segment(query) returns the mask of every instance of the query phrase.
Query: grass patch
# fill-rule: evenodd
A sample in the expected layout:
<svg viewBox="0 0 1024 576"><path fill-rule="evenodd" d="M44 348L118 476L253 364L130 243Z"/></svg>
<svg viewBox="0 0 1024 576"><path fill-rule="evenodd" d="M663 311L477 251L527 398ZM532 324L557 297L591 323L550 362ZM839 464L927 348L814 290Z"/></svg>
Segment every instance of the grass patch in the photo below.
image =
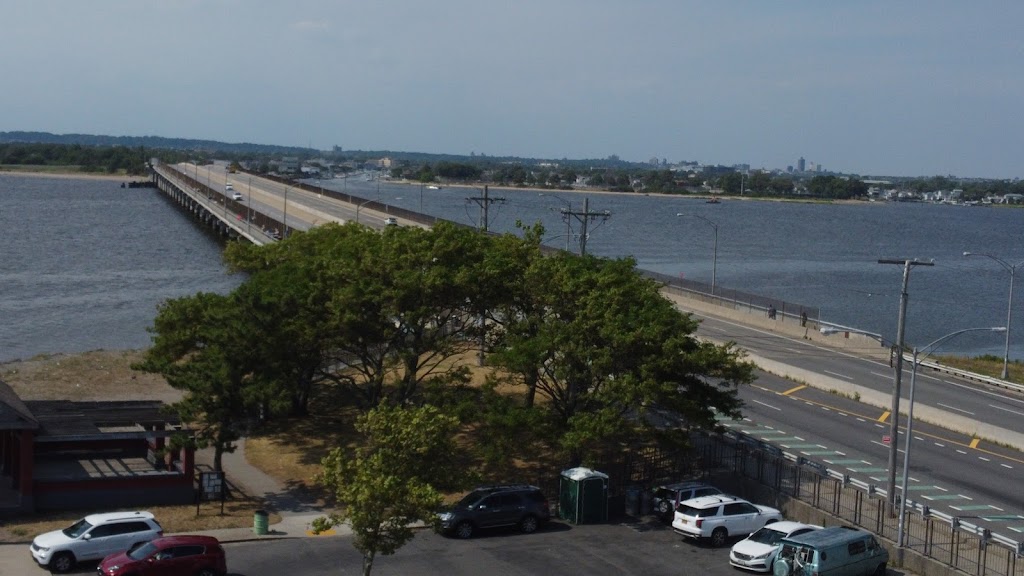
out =
<svg viewBox="0 0 1024 576"><path fill-rule="evenodd" d="M157 506L139 508L152 512L163 528L166 534L201 531L226 528L252 527L254 511L262 509L260 500L238 500L226 502L223 516L220 512L220 504L211 502L203 503L197 517L195 505ZM46 532L65 528L81 518L91 513L113 511L110 509L81 510L39 513L4 520L0 527L0 543L15 543L28 542L37 535ZM280 515L271 513L268 521L272 524L280 521Z"/></svg>
<svg viewBox="0 0 1024 576"><path fill-rule="evenodd" d="M976 357L940 356L935 356L936 361L947 366L995 378L1001 378L1003 365L1002 357L987 355ZM1024 362L1016 361L1011 361L1007 364L1008 374L1008 381L1020 384L1024 382Z"/></svg>

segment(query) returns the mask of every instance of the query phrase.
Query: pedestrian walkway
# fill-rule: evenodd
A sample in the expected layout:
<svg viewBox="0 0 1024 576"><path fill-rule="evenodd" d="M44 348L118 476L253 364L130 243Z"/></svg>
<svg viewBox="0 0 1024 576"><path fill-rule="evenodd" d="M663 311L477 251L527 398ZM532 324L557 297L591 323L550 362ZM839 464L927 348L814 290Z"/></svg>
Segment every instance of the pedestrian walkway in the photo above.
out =
<svg viewBox="0 0 1024 576"><path fill-rule="evenodd" d="M281 517L281 521L268 527L267 535L257 535L253 526L205 531L197 533L216 537L223 542L234 542L273 538L288 538L345 535L352 533L347 525L338 526L328 532L318 535L312 533L312 521L327 514L317 503L304 498L275 479L249 463L245 456L245 439L236 442L236 451L222 455L222 465L225 470L229 491L263 502L267 511L275 512ZM212 467L213 451L209 449L196 453L197 469Z"/></svg>

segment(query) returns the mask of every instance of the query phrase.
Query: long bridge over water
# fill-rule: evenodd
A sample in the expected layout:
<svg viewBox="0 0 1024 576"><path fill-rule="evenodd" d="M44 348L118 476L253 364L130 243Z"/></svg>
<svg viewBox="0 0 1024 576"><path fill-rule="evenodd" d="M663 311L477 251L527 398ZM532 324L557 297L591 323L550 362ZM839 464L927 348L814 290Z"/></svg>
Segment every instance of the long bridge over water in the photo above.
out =
<svg viewBox="0 0 1024 576"><path fill-rule="evenodd" d="M356 221L371 227L382 228L389 217L402 225L431 226L440 219L379 202L321 187L270 176L253 175L248 173L229 173L224 165L164 164L154 159L151 163L152 179L156 187L203 223L225 237L243 239L261 245L287 237L294 230L304 231L323 223Z"/></svg>

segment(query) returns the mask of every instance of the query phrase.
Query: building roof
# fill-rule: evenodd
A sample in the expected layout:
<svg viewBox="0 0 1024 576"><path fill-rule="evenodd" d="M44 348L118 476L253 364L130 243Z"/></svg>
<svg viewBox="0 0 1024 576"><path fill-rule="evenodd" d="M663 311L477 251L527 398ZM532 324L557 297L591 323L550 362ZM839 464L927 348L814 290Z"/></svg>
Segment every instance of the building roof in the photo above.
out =
<svg viewBox="0 0 1024 576"><path fill-rule="evenodd" d="M0 430L33 430L38 429L39 425L32 413L11 387L0 379Z"/></svg>
<svg viewBox="0 0 1024 576"><path fill-rule="evenodd" d="M164 404L159 401L98 401L76 402L64 400L47 400L43 401L29 401L25 404L38 423L40 429L35 440L42 441L131 439L135 438L168 437L182 430L180 420L177 416L164 410Z"/></svg>

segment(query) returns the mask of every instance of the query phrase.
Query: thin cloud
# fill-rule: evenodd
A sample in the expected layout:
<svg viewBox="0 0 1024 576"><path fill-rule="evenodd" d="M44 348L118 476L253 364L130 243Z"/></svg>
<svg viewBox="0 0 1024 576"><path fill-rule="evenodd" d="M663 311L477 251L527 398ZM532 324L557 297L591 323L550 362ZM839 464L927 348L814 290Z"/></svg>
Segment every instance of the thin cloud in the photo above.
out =
<svg viewBox="0 0 1024 576"><path fill-rule="evenodd" d="M291 29L302 31L319 31L328 29L330 26L329 22L325 20L301 20L291 24Z"/></svg>

